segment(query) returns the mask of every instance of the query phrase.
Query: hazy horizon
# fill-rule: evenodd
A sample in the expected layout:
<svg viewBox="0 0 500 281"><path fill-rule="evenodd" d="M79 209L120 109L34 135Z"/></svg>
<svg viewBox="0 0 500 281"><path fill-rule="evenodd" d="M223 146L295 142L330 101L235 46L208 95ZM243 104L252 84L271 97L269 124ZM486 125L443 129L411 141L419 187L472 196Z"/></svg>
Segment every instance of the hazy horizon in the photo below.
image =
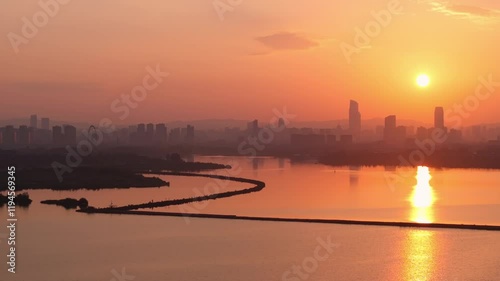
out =
<svg viewBox="0 0 500 281"><path fill-rule="evenodd" d="M449 2L434 0L392 2L379 0L368 3L358 1L335 3L324 0L313 3L297 1L243 1L219 17L211 1L200 2L196 6L189 2L135 1L126 0L119 3L69 1L27 42L18 44L16 55L8 35L0 44L3 66L0 72L0 120L37 113L55 120L71 120L78 122L110 118L117 124L132 124L146 121L218 119L269 120L274 108L280 109L284 107L299 120L334 120L347 119L349 100L358 100L362 119L382 118L394 114L400 119L410 119L432 124L434 107L453 108L475 93L480 78L500 82L500 66L488 56L495 56L499 38L500 2L491 0ZM143 82L148 68L157 68L169 73L123 120L110 108L113 102ZM34 14L41 10L37 0L21 2L7 1L0 14L4 20L0 33L21 35L25 17L31 21ZM387 10L390 5L397 5L397 11L380 31L347 60L341 44L354 45L357 27L363 29L375 19L372 13ZM500 96L492 94L471 116L463 120L464 125L483 123L496 123L496 109ZM421 88L416 85L415 77L424 72L432 79L429 87Z"/></svg>

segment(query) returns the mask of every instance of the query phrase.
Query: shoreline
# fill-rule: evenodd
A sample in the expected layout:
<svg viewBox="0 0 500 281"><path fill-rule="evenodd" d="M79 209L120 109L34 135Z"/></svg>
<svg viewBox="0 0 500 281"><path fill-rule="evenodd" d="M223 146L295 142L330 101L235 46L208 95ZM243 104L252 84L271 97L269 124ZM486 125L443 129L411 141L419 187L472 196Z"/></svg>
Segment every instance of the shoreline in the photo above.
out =
<svg viewBox="0 0 500 281"><path fill-rule="evenodd" d="M354 220L326 219L311 219L289 218L267 217L242 216L234 215L204 214L191 214L187 213L165 212L139 211L128 211L104 209L97 209L92 211L78 210L76 212L91 214L97 213L104 214L134 215L180 217L215 219L237 220L254 221L283 222L308 223L328 224L349 225L380 226L396 227L419 228L448 229L476 230L491 231L500 231L500 226L494 225L455 224L445 223L427 223L405 222L370 221Z"/></svg>

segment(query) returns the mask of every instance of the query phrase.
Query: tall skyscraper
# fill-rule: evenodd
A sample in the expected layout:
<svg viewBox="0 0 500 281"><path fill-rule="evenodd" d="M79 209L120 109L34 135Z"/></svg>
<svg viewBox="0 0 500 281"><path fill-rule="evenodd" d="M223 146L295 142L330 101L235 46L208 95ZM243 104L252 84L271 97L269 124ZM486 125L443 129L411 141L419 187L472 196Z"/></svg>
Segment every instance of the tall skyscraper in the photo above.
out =
<svg viewBox="0 0 500 281"><path fill-rule="evenodd" d="M50 119L48 118L42 118L41 121L41 129L45 130L49 130L50 126Z"/></svg>
<svg viewBox="0 0 500 281"><path fill-rule="evenodd" d="M37 127L38 119L36 113L35 115L31 115L30 120L30 127L36 129L37 129Z"/></svg>
<svg viewBox="0 0 500 281"><path fill-rule="evenodd" d="M359 106L357 102L353 100L350 101L349 112L349 129L351 133L355 136L359 136L361 129L361 115L359 111Z"/></svg>
<svg viewBox="0 0 500 281"><path fill-rule="evenodd" d="M397 137L396 117L395 115L390 115L385 118L384 137L384 141L387 143L393 143L396 141Z"/></svg>
<svg viewBox="0 0 500 281"><path fill-rule="evenodd" d="M444 112L443 107L437 107L435 108L434 117L434 128L439 128L443 129L445 127L444 124Z"/></svg>

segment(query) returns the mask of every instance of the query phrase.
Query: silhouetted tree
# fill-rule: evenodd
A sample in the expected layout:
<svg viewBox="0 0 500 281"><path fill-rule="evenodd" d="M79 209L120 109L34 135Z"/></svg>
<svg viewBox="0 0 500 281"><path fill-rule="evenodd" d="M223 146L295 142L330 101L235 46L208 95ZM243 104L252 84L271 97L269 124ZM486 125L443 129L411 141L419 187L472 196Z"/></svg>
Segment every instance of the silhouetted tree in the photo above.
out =
<svg viewBox="0 0 500 281"><path fill-rule="evenodd" d="M83 198L80 198L78 202L78 205L80 209L86 209L88 207L88 203L87 199Z"/></svg>

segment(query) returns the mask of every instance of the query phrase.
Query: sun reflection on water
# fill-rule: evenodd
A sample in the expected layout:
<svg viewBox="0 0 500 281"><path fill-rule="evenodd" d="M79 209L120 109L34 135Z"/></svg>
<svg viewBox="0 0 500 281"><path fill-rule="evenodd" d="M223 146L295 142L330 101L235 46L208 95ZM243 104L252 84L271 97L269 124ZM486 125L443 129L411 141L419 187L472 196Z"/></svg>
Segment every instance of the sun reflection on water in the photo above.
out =
<svg viewBox="0 0 500 281"><path fill-rule="evenodd" d="M410 220L414 222L423 223L430 223L434 221L433 205L436 200L433 188L430 184L430 181L432 177L428 167L419 166L417 170L417 176L416 174L417 183L414 187L413 192L410 198L412 204L412 208Z"/></svg>
<svg viewBox="0 0 500 281"><path fill-rule="evenodd" d="M405 242L404 251L405 260L404 269L406 278L403 280L414 281L427 281L434 280L433 275L435 272L435 264L436 240L434 236L435 234L433 231L420 229L413 229L409 231L408 236Z"/></svg>
<svg viewBox="0 0 500 281"><path fill-rule="evenodd" d="M435 232L423 229L413 229L409 231L406 241L404 244L404 249L405 263L404 267L406 280L412 280L425 281L434 280L433 276L435 268L434 260L436 248ZM419 223L431 223L435 221L433 208L436 198L433 187L430 184L431 176L429 167L419 166L416 174L417 184L413 187L413 191L410 197L410 201L412 205L411 215L410 220Z"/></svg>

